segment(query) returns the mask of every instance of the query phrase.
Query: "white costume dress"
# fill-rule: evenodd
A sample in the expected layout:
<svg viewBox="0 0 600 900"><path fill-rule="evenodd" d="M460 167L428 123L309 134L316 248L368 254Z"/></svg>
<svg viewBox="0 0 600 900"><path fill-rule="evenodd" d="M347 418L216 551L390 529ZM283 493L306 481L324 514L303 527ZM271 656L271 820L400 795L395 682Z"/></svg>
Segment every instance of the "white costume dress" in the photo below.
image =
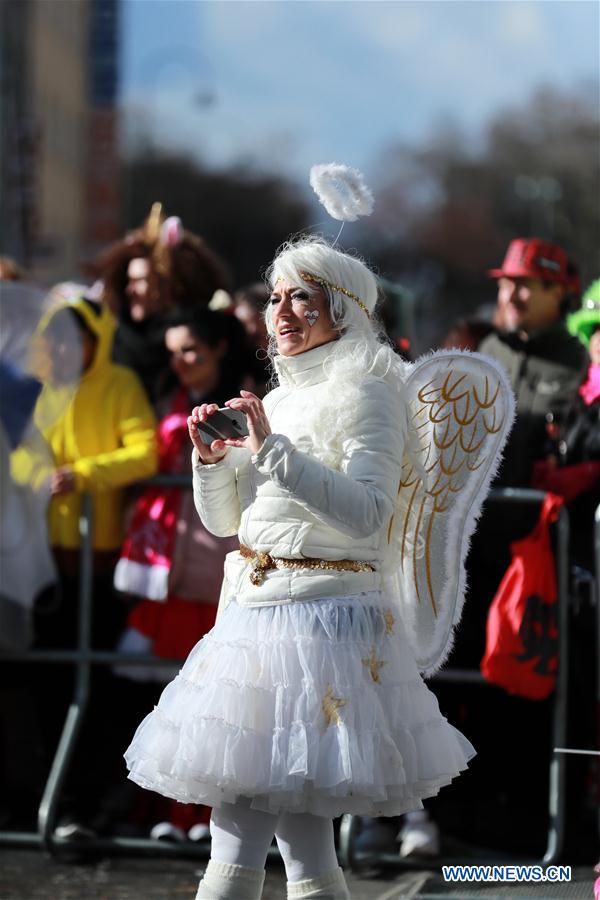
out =
<svg viewBox="0 0 600 900"><path fill-rule="evenodd" d="M249 796L253 808L271 812L294 811L333 817L345 812L391 817L416 808L464 769L475 750L440 713L438 703L421 678L409 637L431 625L401 603L416 587L417 605L440 614L417 584L424 565L429 589L436 589L436 573L459 594L462 590L462 563L473 519L473 495L480 502L491 476L493 459L467 469L479 473L477 486L467 485L471 499L459 512L462 530L451 561L428 542L446 508L427 510L427 499L439 500L439 476L432 486L426 479L436 464L419 468L424 496L415 529L415 476L404 452L419 410L382 378L372 378L348 389L348 397L332 396L324 363L329 351L326 345L300 355L276 360L280 384L264 401L272 432L257 455L233 448L219 464L203 466L196 458L193 479L196 507L208 530L219 536L238 534L242 545L280 559L354 560L369 564L369 571L280 567L267 570L260 584L250 582L254 562L235 552L227 556L220 614L216 626L194 648L178 676L165 688L158 705L140 725L126 754L131 780L177 800L215 805ZM442 389L448 388L447 370L461 355L434 356ZM443 654L457 616L455 600L437 639ZM402 566L411 584L404 585L397 558L401 552L411 564ZM445 495L461 495L452 481ZM431 408L439 412L441 393ZM420 668L433 669L430 657Z"/></svg>

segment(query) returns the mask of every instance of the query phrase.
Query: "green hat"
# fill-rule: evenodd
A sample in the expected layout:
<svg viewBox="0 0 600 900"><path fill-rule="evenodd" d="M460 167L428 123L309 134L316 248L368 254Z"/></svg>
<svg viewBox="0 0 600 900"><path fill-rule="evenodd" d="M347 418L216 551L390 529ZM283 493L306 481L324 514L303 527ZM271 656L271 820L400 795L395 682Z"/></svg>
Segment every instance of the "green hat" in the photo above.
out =
<svg viewBox="0 0 600 900"><path fill-rule="evenodd" d="M583 295L581 309L569 316L567 320L567 325L569 332L573 335L578 337L587 347L594 331L600 327L600 279L596 279L587 289Z"/></svg>

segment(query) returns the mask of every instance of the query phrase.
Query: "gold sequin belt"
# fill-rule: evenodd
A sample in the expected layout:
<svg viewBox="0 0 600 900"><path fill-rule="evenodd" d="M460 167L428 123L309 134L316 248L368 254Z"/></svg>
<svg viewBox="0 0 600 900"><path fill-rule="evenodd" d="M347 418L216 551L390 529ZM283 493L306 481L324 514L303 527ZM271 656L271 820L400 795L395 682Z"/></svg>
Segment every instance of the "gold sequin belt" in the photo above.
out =
<svg viewBox="0 0 600 900"><path fill-rule="evenodd" d="M329 560L307 557L295 559L273 557L268 553L254 551L244 545L240 545L240 553L243 558L254 560L252 571L249 577L252 584L258 586L263 582L266 571L273 569L297 569L304 568L326 570L361 572L372 572L376 569L369 563L346 559L340 560Z"/></svg>

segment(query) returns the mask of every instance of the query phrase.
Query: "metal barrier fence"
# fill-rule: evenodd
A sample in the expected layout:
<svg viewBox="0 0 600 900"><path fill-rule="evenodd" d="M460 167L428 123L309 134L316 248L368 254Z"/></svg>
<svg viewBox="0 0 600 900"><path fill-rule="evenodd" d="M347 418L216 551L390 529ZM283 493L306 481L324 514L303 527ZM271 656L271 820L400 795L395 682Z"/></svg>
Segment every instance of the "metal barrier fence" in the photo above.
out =
<svg viewBox="0 0 600 900"><path fill-rule="evenodd" d="M556 558L557 571L558 637L558 666L556 686L553 696L552 725L552 747L564 746L566 739L568 690L569 646L569 566L568 559L569 537L569 516L563 506L560 511L557 523ZM564 756L555 754L550 758L548 800L549 823L546 848L541 862L548 865L558 860L564 844L566 803L565 790L566 761ZM397 869L405 867L407 863L396 854L386 853L377 854L356 852L353 846L359 831L358 817L347 815L343 817L340 833L340 851L341 863L344 867L357 868L364 864L376 864L383 868ZM491 490L490 499L504 504L519 503L531 503L541 505L545 496L544 492L527 489L506 488ZM488 684L479 670L457 669L450 667L433 676L432 681L466 684Z"/></svg>
<svg viewBox="0 0 600 900"><path fill-rule="evenodd" d="M123 663L161 667L182 665L180 660L159 659L154 656L92 650L91 645L93 557L93 513L92 498L86 494L82 500L80 523L79 619L76 650L34 650L22 653L3 653L3 661L9 660L51 664L72 663L75 668L75 682L73 695L39 806L37 832L0 831L0 845L40 846L53 855L67 854L73 850L114 854L125 853L150 853L154 855L208 857L208 849L198 845L172 845L148 838L113 837L87 839L84 847L79 843L56 839L54 835L58 805L89 700L91 666ZM191 489L191 481L188 475L160 475L144 484Z"/></svg>
<svg viewBox="0 0 600 900"><path fill-rule="evenodd" d="M89 699L91 665L129 664L155 667L181 665L181 660L158 659L154 656L92 650L91 645L93 550L93 514L91 498L87 495L83 499L80 520L81 548L79 583L79 615L77 645L75 650L34 650L22 653L4 653L1 660L51 664L71 663L75 669L74 691L39 807L37 832L0 831L0 845L41 846L54 856L73 850L75 844L54 837L58 804ZM557 547L559 664L553 711L552 739L554 747L564 747L566 736L568 673L569 582L568 561L569 515L562 509L557 524ZM113 837L85 840L85 852L116 853L149 853L166 856L208 858L208 847L200 845L172 844L148 838ZM558 859L563 845L565 824L565 756L554 755L550 765L548 798L550 822L546 850L543 860L547 864ZM343 816L340 834L341 863L350 867L361 864L361 856L352 850L358 823L357 816ZM542 503L543 492L515 489L492 490L493 499L505 503L518 502ZM478 683L484 681L479 671L448 669L438 674L437 680L449 682ZM149 484L191 489L189 476L156 476ZM379 855L376 862L387 867L404 865L397 856ZM596 520L597 573L600 572L600 508ZM598 695L600 699L600 664L598 674ZM277 850L271 847L270 854L277 855ZM369 854L368 861L373 863L373 856Z"/></svg>

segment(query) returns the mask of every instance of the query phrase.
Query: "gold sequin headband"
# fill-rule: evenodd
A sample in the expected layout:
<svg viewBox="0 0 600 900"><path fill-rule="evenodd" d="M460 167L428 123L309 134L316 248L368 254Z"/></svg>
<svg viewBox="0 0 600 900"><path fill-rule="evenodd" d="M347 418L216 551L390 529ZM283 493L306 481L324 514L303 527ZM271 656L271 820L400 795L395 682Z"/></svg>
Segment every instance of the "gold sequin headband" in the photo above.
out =
<svg viewBox="0 0 600 900"><path fill-rule="evenodd" d="M339 292L351 299L355 301L370 319L370 313L367 307L357 295L340 285L331 282L326 279L303 272L299 272L300 278L304 281L318 284L318 285L327 287L333 291ZM277 279L276 283L286 280L281 277Z"/></svg>

